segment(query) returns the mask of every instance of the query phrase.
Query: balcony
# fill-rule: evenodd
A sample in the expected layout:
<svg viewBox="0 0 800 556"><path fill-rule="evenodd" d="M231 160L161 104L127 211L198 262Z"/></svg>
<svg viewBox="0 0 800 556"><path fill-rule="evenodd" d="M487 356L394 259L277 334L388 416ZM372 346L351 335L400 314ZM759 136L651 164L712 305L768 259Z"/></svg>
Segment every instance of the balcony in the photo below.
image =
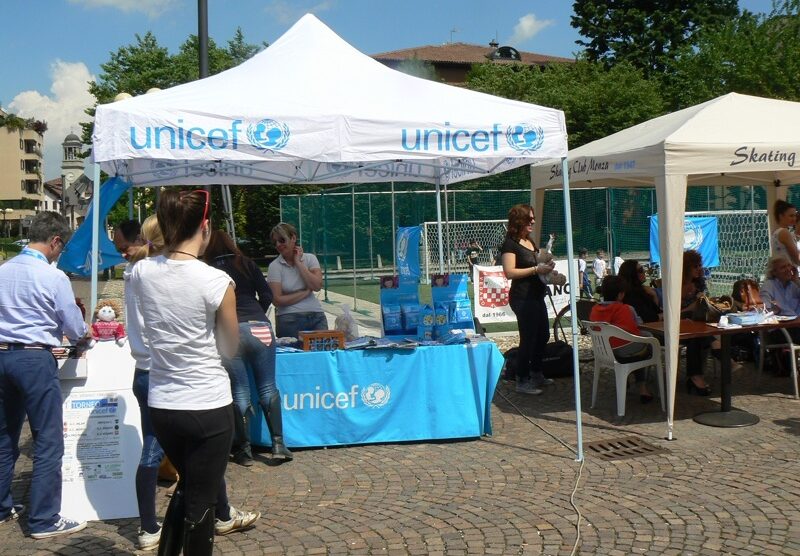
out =
<svg viewBox="0 0 800 556"><path fill-rule="evenodd" d="M38 174L40 169L40 165L39 160L33 159L24 160L24 174Z"/></svg>
<svg viewBox="0 0 800 556"><path fill-rule="evenodd" d="M25 179L23 183L23 189L24 193L34 195L40 193L41 189L41 181L38 179Z"/></svg>

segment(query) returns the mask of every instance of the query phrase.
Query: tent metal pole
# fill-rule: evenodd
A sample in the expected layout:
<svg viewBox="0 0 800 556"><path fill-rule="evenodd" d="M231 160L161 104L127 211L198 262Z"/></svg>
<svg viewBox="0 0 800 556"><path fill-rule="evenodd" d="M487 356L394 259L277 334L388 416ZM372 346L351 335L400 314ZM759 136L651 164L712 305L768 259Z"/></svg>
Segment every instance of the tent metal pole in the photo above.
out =
<svg viewBox="0 0 800 556"><path fill-rule="evenodd" d="M323 237L323 267L324 289L324 301L329 303L328 292L328 261L327 238L327 225L323 225L322 229ZM325 191L323 189L321 197L322 197L323 223L327 223L327 199L325 195Z"/></svg>
<svg viewBox="0 0 800 556"><path fill-rule="evenodd" d="M394 183L392 180L391 185L391 203L392 225L392 233L391 231L392 239L392 259L393 263L392 266L393 270L392 274L395 275L397 271L396 264L396 233L397 227L396 223L395 202L395 196Z"/></svg>
<svg viewBox="0 0 800 556"><path fill-rule="evenodd" d="M91 224L92 228L91 255L91 285L90 294L91 298L89 315L93 315L98 299L98 269L99 263L98 259L99 237L100 186L100 166L96 162L93 166L93 180L92 213L92 220Z"/></svg>
<svg viewBox="0 0 800 556"><path fill-rule="evenodd" d="M445 184L443 189L444 203L445 229L447 249L447 272L452 273L452 243L450 225L449 212L448 191L447 184Z"/></svg>
<svg viewBox="0 0 800 556"><path fill-rule="evenodd" d="M441 195L440 175L437 170L435 181L436 204L437 220L438 243L439 253L439 273L443 275L444 271L443 244L442 227Z"/></svg>
<svg viewBox="0 0 800 556"><path fill-rule="evenodd" d="M134 216L134 193L132 187L128 189L128 216L129 220L132 220Z"/></svg>
<svg viewBox="0 0 800 556"><path fill-rule="evenodd" d="M355 202L355 185L351 185L351 200L352 222L352 259L353 271L352 275L353 283L353 308L355 312L357 309L357 296L356 273L356 225Z"/></svg>
<svg viewBox="0 0 800 556"><path fill-rule="evenodd" d="M373 236L372 213L371 196L371 192L367 191L368 199L368 210L369 226L368 230L369 240L369 247L370 269L370 278L374 279L373 249Z"/></svg>
<svg viewBox="0 0 800 556"><path fill-rule="evenodd" d="M580 329L577 322L576 292L572 284L578 284L574 254L569 183L569 171L567 159L565 156L562 160L563 191L565 223L566 229L568 272L570 311L573 353L574 386L576 415L576 430L577 444L576 461L583 461L582 422L581 393L580 386L580 367L578 354Z"/></svg>

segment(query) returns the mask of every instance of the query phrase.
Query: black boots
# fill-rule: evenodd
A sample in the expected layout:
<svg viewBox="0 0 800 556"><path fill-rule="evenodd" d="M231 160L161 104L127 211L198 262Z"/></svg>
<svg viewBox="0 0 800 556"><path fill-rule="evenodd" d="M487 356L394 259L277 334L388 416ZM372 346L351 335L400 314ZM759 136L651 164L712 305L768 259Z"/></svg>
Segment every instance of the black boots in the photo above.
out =
<svg viewBox="0 0 800 556"><path fill-rule="evenodd" d="M292 460L294 456L285 445L283 440L281 406L280 393L275 393L270 397L269 402L266 406L262 406L271 437L272 445L272 453L273 459Z"/></svg>
<svg viewBox="0 0 800 556"><path fill-rule="evenodd" d="M196 522L185 520L184 527L184 536L183 543L184 555L189 556L213 556L215 514L212 509L208 508L205 512L200 520Z"/></svg>
<svg viewBox="0 0 800 556"><path fill-rule="evenodd" d="M182 489L182 485L179 484L172 496L165 515L160 539L158 549L158 556L179 556L182 550L184 539L184 521L185 503Z"/></svg>
<svg viewBox="0 0 800 556"><path fill-rule="evenodd" d="M234 437L231 452L234 463L248 467L254 465L250 442L250 438L247 415L242 415L240 410L236 404L233 404L234 418Z"/></svg>

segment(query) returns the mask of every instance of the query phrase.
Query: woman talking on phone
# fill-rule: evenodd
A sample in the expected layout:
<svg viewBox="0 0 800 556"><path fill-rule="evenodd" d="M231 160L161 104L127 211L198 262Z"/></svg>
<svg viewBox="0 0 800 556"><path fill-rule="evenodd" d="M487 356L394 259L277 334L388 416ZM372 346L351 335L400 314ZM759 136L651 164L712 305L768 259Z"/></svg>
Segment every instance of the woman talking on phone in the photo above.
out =
<svg viewBox="0 0 800 556"><path fill-rule="evenodd" d="M287 223L280 223L271 230L271 239L279 255L268 267L267 279L273 294L272 302L276 309L276 333L278 337L291 337L298 338L300 331L326 330L328 326L325 314L319 301L314 294L322 288L322 274L319 262L315 255L303 252L302 247L298 244L296 228Z"/></svg>

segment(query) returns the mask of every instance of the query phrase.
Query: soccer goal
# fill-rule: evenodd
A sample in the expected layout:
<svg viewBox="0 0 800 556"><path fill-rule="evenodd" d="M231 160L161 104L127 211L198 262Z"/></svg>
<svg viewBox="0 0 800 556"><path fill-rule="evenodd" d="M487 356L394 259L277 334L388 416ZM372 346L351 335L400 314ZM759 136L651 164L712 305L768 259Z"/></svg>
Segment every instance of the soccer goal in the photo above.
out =
<svg viewBox="0 0 800 556"><path fill-rule="evenodd" d="M506 234L506 220L482 220L478 221L451 221L442 223L442 234L444 271L450 273L468 273L466 254L470 242L476 241L482 250L478 253L478 265L492 265ZM436 222L424 222L423 227L421 254L423 280L428 280L431 273L439 273L439 253L438 226Z"/></svg>

